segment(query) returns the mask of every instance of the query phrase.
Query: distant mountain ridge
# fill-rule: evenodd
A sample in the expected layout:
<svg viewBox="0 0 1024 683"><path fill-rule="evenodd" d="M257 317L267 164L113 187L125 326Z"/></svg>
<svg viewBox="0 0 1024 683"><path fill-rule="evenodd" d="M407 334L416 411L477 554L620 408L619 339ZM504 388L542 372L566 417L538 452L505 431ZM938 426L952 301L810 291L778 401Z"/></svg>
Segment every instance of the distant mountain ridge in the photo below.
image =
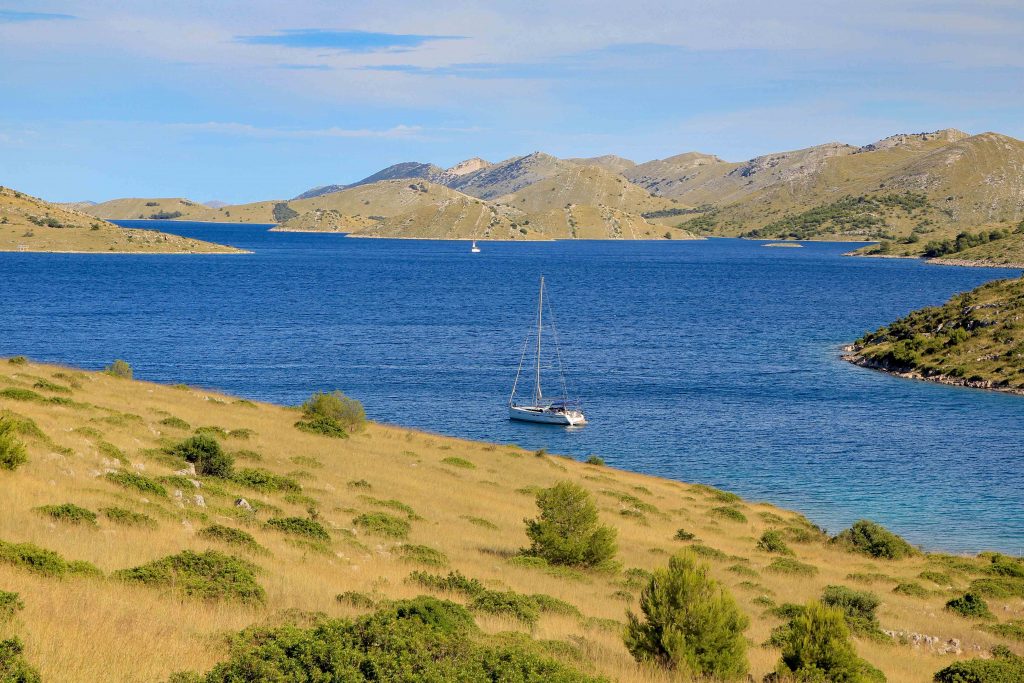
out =
<svg viewBox="0 0 1024 683"><path fill-rule="evenodd" d="M991 132L973 136L955 129L896 134L859 147L838 141L734 161L695 151L640 163L614 155L562 159L539 151L494 163L475 156L447 168L419 161L394 164L349 185L333 184L311 189L290 200L211 208L204 206L182 208L188 200L116 201L81 209L102 217L138 217L151 208L196 220L236 220L387 233L393 236L465 236L479 238L539 239L546 237L684 237L688 234L814 239L879 240L891 242L894 254L916 254L928 240L949 238L964 230L1007 229L1024 219L1024 142ZM451 213L454 204L475 215L474 200L483 203L494 219L469 230L465 211ZM358 206L347 199L359 187L374 187ZM387 223L402 212L418 217L414 220ZM295 220L309 211L338 211L339 215L319 213ZM448 196L437 189L443 187L456 193Z"/></svg>

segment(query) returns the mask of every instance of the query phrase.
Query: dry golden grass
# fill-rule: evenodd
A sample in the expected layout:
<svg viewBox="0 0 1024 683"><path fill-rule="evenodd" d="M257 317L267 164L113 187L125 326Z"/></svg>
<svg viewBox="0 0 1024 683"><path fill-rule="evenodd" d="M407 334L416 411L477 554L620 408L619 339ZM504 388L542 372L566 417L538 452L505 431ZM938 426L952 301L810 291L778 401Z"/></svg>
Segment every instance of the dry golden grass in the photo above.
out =
<svg viewBox="0 0 1024 683"><path fill-rule="evenodd" d="M891 593L896 579L911 579L930 564L923 557L889 563L849 554L822 543L792 544L799 560L819 568L814 577L795 577L762 571L775 557L755 549L757 536L772 525L761 513L799 523L799 516L766 504L736 503L749 520L741 523L707 514L722 503L705 489L673 481L526 452L514 447L482 444L374 424L346 441L302 433L293 427L298 414L289 408L244 402L206 390L163 386L32 363L16 365L0 360L0 388L31 388L41 379L69 386L66 372L77 378L71 395L34 389L43 396L69 396L77 406L0 399L0 408L34 420L50 441L26 437L31 462L14 472L0 471L0 541L36 543L72 559L89 560L108 573L188 549L217 548L245 556L263 568L258 578L268 594L264 608L183 600L152 588L86 578L52 579L0 563L0 589L19 592L27 606L12 623L0 628L0 637L16 633L26 642L26 655L46 679L70 683L100 681L156 681L179 669L203 670L226 655L224 633L279 618L282 610L299 609L346 617L358 612L333 600L342 591L359 591L389 598L411 597L423 591L404 581L416 566L396 557L396 542L356 532L354 541L347 537L354 515L379 508L365 497L399 500L417 512L408 541L444 551L454 568L489 585L529 593L545 593L572 603L587 617L624 622L629 603L620 596L622 575L586 573L573 578L512 565L506 559L526 543L522 519L535 514L534 497L516 490L571 479L594 492L604 519L619 530L619 558L624 568L664 566L670 553L690 544L672 540L680 526L696 534L702 543L742 559L710 560L712 573L729 587L752 622L747 632L752 673L758 678L774 667L779 652L759 646L778 623L755 598L801 603L818 596L828 583L862 587L846 578L853 571L891 576L870 586L884 600L879 615L884 628L962 639L967 657L1000 641L941 608L952 592L938 590L925 600ZM187 494L179 501L126 492L98 476L119 464L98 450L100 441L112 443L127 455L131 468L152 476L171 474L174 468L153 449L181 439L190 432L159 424L170 415L197 425L253 430L250 439L224 439L227 450L249 449L262 455L261 462L238 461L235 466L256 466L298 477L334 537L328 553L299 547L257 523L246 526L232 514L235 495L277 506L286 514L306 516L305 506L230 485L226 498L204 488L207 507L197 507ZM668 681L667 675L637 667L614 630L566 616L544 616L532 635L574 642L595 671L623 681ZM954 658L907 646L858 640L857 650L896 682L924 681ZM149 514L160 522L156 531L117 527L101 516L98 528L62 525L32 511L35 506L68 502L91 508L118 505ZM197 537L196 531L213 521L246 529L273 555L249 556ZM640 518L620 514L630 506L604 491L628 494L655 508ZM1016 601L989 601L1001 619L1020 618L1024 603ZM528 630L515 622L482 616L477 620L486 631ZM442 464L452 455L475 463L473 469ZM739 563L759 575L746 577L728 569ZM367 480L371 489L349 487L354 480ZM496 530L466 518L481 518L497 526Z"/></svg>

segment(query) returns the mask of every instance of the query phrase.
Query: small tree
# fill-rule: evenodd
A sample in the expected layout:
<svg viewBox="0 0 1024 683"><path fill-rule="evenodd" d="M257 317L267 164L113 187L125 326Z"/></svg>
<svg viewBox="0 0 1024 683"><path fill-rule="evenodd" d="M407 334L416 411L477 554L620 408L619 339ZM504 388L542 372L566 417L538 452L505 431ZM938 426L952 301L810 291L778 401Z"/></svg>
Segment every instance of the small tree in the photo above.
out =
<svg viewBox="0 0 1024 683"><path fill-rule="evenodd" d="M201 434L190 437L178 444L173 450L174 454L184 458L187 462L194 463L198 474L228 478L233 474L233 457L229 454L224 452L220 444L214 437L205 434Z"/></svg>
<svg viewBox="0 0 1024 683"><path fill-rule="evenodd" d="M746 645L743 632L749 623L747 617L740 612L733 598L719 582L709 577L707 565L697 563L693 555L687 552L671 557L667 569L657 569L639 598L644 621L630 611L624 637L625 645L637 661L654 663L692 677L708 677L724 680L740 679L747 672Z"/></svg>
<svg viewBox="0 0 1024 683"><path fill-rule="evenodd" d="M852 683L884 683L885 675L857 656L850 639L850 635L843 612L838 608L832 608L815 601L810 603L793 618L785 632L782 648L782 655L772 679L784 681Z"/></svg>
<svg viewBox="0 0 1024 683"><path fill-rule="evenodd" d="M359 431L365 424L366 417L364 408L359 401L348 397L338 390L328 393L315 393L301 406L307 420L312 421L319 419L325 419L333 421L349 432Z"/></svg>
<svg viewBox="0 0 1024 683"><path fill-rule="evenodd" d="M13 470L29 461L24 444L15 436L15 425L10 419L0 418L0 469Z"/></svg>
<svg viewBox="0 0 1024 683"><path fill-rule="evenodd" d="M526 532L533 544L525 553L545 559L553 564L588 567L598 566L611 560L616 552L616 533L613 528L599 524L597 507L587 490L576 484L566 481L539 492L536 500L540 513L537 518L524 520L527 526Z"/></svg>
<svg viewBox="0 0 1024 683"><path fill-rule="evenodd" d="M104 373L117 377L127 379L133 379L133 369L129 363L120 359L118 359L104 369Z"/></svg>

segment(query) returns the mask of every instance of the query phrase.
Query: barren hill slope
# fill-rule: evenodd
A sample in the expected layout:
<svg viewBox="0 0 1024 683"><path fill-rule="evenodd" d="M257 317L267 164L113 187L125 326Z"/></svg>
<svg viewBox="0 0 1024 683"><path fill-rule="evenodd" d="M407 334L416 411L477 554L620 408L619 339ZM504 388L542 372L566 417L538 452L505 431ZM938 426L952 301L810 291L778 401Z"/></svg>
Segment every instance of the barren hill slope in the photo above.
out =
<svg viewBox="0 0 1024 683"><path fill-rule="evenodd" d="M218 209L212 208L201 203L182 198L122 198L96 204L83 210L92 215L104 219L176 219L201 221L216 220Z"/></svg>
<svg viewBox="0 0 1024 683"><path fill-rule="evenodd" d="M575 166L572 162L566 161L541 152L535 152L528 155L514 158L482 168L475 172L465 174L448 182L449 186L467 194L485 199L492 199L513 193L532 184Z"/></svg>

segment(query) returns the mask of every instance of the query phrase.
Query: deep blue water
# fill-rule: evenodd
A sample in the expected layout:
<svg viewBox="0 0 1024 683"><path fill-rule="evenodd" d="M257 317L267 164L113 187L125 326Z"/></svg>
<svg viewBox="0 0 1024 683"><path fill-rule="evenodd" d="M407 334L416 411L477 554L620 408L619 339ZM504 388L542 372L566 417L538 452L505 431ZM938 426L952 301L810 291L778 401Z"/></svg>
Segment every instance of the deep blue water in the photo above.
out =
<svg viewBox="0 0 1024 683"><path fill-rule="evenodd" d="M745 241L482 243L483 254L471 255L465 242L366 240L333 235L268 233L265 226L159 223L161 229L253 249L252 256L201 256L0 254L0 355L26 354L36 359L98 369L118 356L131 361L138 378L213 387L251 398L296 404L315 390L339 388L363 401L371 418L449 434L581 456L599 453L610 465L716 486L801 511L833 532L861 517L873 518L929 549L1021 551L1024 546L1024 398L899 379L839 361L840 345L919 306L940 303L954 293L1018 271L930 266L917 261L843 258L849 244L811 243L800 249L772 249ZM555 305L564 354L592 424L578 431L508 422L505 407L525 334L533 319L538 278L543 272Z"/></svg>

